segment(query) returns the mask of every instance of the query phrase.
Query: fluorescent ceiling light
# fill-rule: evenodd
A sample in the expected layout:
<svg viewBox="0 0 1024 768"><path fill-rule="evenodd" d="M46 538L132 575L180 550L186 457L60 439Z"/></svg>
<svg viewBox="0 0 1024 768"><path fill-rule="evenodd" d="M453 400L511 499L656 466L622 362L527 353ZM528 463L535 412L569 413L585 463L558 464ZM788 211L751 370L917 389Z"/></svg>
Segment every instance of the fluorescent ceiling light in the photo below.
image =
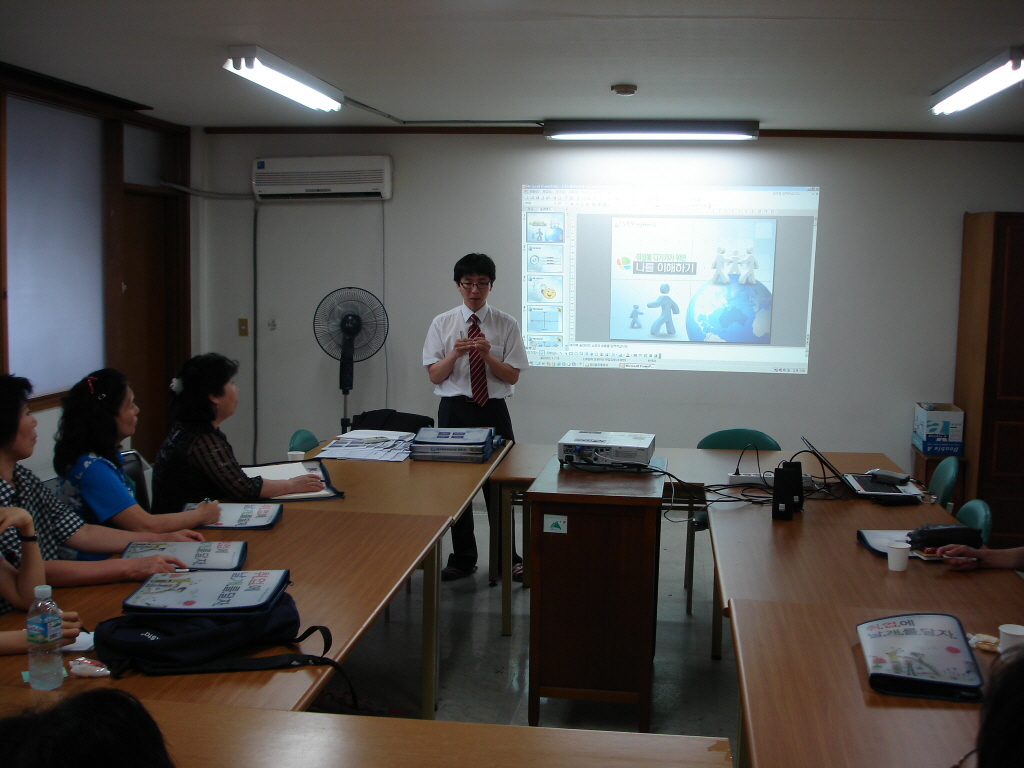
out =
<svg viewBox="0 0 1024 768"><path fill-rule="evenodd" d="M590 141L739 141L756 139L759 131L759 122L750 120L718 121L688 120L554 120L544 120L544 134L548 139Z"/></svg>
<svg viewBox="0 0 1024 768"><path fill-rule="evenodd" d="M327 111L338 111L344 101L344 92L324 82L255 45L229 47L230 58L224 63L223 68L312 109Z"/></svg>
<svg viewBox="0 0 1024 768"><path fill-rule="evenodd" d="M1008 87L1024 80L1024 68L1021 64L1023 50L1019 48L1010 48L933 95L931 111L935 114L948 114L965 109Z"/></svg>

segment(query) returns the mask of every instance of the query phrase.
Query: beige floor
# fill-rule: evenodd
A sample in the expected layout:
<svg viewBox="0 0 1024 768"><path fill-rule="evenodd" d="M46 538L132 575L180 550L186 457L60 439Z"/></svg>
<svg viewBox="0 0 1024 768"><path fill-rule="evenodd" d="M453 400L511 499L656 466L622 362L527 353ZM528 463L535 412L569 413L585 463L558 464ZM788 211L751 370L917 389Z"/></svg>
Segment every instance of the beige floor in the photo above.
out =
<svg viewBox="0 0 1024 768"><path fill-rule="evenodd" d="M710 660L710 627L713 566L708 532L697 534L694 613L686 617L683 586L684 524L662 523L662 551L652 725L652 733L729 737L735 743L738 700L736 669L728 623L721 661ZM442 720L526 725L529 591L516 586L513 591L514 628L512 637L500 636L500 587L488 587L486 559L482 559L475 577L442 584L440 694L437 718ZM418 717L420 625L419 572L414 577L412 595L400 592L392 602L389 622L379 618L344 666L360 698L360 714ZM636 709L629 705L542 699L541 726L631 731L636 729ZM352 712L346 689L336 676L317 705L327 711ZM474 509L480 553L487 558L487 517L479 502Z"/></svg>

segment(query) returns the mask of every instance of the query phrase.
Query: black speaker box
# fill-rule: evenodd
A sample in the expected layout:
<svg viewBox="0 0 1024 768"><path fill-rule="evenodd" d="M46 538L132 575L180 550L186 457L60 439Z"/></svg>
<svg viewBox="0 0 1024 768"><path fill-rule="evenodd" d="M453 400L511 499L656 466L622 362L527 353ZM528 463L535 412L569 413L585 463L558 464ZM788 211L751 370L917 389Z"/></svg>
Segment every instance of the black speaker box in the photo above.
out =
<svg viewBox="0 0 1024 768"><path fill-rule="evenodd" d="M802 508L803 495L802 490L802 469L799 462L786 462L774 471L774 478L772 508L772 518L778 520L792 520L794 512Z"/></svg>

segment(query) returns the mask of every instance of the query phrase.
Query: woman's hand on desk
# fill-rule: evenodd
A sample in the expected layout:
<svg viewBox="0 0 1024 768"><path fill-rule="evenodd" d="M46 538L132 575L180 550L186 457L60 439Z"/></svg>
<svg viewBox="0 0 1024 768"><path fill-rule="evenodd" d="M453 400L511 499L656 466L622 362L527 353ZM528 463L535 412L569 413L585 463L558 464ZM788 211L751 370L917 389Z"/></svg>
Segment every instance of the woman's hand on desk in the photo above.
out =
<svg viewBox="0 0 1024 768"><path fill-rule="evenodd" d="M949 544L941 547L936 551L949 565L952 570L963 571L972 570L979 567L982 562L983 552L965 545L955 544Z"/></svg>
<svg viewBox="0 0 1024 768"><path fill-rule="evenodd" d="M976 549L962 545L947 545L940 548L937 553L945 558L953 570L970 570L976 568L989 568L1024 569L1024 547L1020 547L1005 549Z"/></svg>
<svg viewBox="0 0 1024 768"><path fill-rule="evenodd" d="M324 484L318 476L313 474L297 476L288 481L289 485L289 489L286 493L304 493L317 492L323 490Z"/></svg>
<svg viewBox="0 0 1024 768"><path fill-rule="evenodd" d="M142 581L152 574L161 573L172 573L179 569L187 569L186 565L178 559L167 555L154 555L149 557L137 558L130 558L121 560L123 569L122 578L126 580L137 581Z"/></svg>
<svg viewBox="0 0 1024 768"><path fill-rule="evenodd" d="M61 612L62 630L62 635L63 645L67 645L73 643L79 635L82 629L83 625L77 612Z"/></svg>
<svg viewBox="0 0 1024 768"><path fill-rule="evenodd" d="M217 522L220 518L221 510L218 501L203 501L195 509L196 513L200 515L200 520L199 525L209 525ZM195 532L188 531L190 534Z"/></svg>
<svg viewBox="0 0 1024 768"><path fill-rule="evenodd" d="M163 534L156 534L154 541L167 541L171 542L188 541L197 541L201 542L206 540L202 534L197 531L186 529Z"/></svg>

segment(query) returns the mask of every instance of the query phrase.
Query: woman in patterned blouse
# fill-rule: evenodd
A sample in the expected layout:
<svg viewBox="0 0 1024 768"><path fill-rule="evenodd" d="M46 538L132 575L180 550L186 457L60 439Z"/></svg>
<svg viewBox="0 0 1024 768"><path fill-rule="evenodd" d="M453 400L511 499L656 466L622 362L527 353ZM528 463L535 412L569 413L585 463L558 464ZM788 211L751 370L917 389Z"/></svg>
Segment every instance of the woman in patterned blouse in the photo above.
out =
<svg viewBox="0 0 1024 768"><path fill-rule="evenodd" d="M153 480L153 513L177 513L188 503L211 499L229 502L251 502L292 493L307 493L321 490L324 484L314 475L304 475L286 480L275 480L246 476L235 458L231 446L219 425L236 412L239 390L232 380L238 369L238 363L215 352L194 357L185 363L172 383L172 414L176 422L156 457Z"/></svg>

